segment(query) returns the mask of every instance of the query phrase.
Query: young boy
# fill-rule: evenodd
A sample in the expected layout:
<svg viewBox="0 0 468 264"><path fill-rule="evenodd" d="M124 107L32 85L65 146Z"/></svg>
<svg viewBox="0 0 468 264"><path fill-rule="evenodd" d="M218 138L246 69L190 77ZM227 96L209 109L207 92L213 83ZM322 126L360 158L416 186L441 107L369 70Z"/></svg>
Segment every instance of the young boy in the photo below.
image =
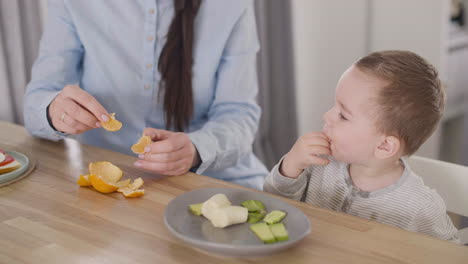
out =
<svg viewBox="0 0 468 264"><path fill-rule="evenodd" d="M324 116L325 124L322 131L309 133L300 137L292 148L272 170L268 176L263 190L297 200L302 199L311 204L325 208L348 213L357 216L443 239L458 242L457 232L446 212L445 204L438 194L424 185L423 180L413 173L403 158L414 153L433 132L442 116L444 105L444 93L436 70L421 57L411 52L403 51L385 51L373 53L362 58L345 71L337 85L334 105Z"/></svg>

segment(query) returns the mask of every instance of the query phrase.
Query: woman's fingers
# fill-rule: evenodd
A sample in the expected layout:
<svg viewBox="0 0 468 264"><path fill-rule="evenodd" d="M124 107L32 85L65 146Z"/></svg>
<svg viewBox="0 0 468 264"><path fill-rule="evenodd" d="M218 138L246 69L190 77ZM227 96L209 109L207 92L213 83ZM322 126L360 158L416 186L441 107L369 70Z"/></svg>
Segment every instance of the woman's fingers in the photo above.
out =
<svg viewBox="0 0 468 264"><path fill-rule="evenodd" d="M162 153L153 153L149 152L144 154L140 154L138 158L143 159L147 161L158 162L171 162L179 160L184 158L190 156L190 153L184 148L182 148L175 151Z"/></svg>
<svg viewBox="0 0 468 264"><path fill-rule="evenodd" d="M109 118L106 110L99 104L95 98L77 86L75 85L67 85L57 96L52 102L49 107L49 111L48 113L51 119L53 126L59 131L71 134L80 134L94 128L100 127L99 122Z"/></svg>
<svg viewBox="0 0 468 264"><path fill-rule="evenodd" d="M153 172L164 175L177 175L176 172L182 174L188 171L190 168L191 161L190 158L186 158L184 159L183 159L171 162L153 162L144 160L140 160L134 165L136 165L141 168L152 171Z"/></svg>
<svg viewBox="0 0 468 264"><path fill-rule="evenodd" d="M71 100L67 100L65 104L65 111L68 115L68 113L73 113L69 115L78 122L85 125L91 129L92 128L96 128L97 126L96 124L100 121L92 114L80 105L75 102L75 101Z"/></svg>
<svg viewBox="0 0 468 264"><path fill-rule="evenodd" d="M109 114L105 109L95 98L85 91L79 87L75 85L67 85L63 91L64 95L70 98L89 112L98 120L103 121L107 121L106 118L108 118Z"/></svg>
<svg viewBox="0 0 468 264"><path fill-rule="evenodd" d="M162 130L158 130L159 136L159 141L154 142L148 145L149 149L148 153L154 153L152 154L163 153L167 153L176 151L183 148L188 145L192 144L190 140L186 134L182 133L178 133Z"/></svg>

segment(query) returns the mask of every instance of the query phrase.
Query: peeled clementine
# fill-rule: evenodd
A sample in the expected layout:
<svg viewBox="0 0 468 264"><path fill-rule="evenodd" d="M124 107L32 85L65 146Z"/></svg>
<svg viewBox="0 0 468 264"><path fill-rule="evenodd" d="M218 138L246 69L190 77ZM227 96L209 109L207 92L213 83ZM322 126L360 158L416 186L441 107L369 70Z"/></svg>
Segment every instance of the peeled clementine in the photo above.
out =
<svg viewBox="0 0 468 264"><path fill-rule="evenodd" d="M115 118L115 113L113 113L108 117L110 117L109 121L105 122L101 122L102 127L108 131L114 132L120 130L122 126L122 123L116 119Z"/></svg>
<svg viewBox="0 0 468 264"><path fill-rule="evenodd" d="M144 151L145 147L152 143L152 141L150 137L145 135L141 137L136 144L134 144L131 148L132 151L137 154L141 154L145 152Z"/></svg>

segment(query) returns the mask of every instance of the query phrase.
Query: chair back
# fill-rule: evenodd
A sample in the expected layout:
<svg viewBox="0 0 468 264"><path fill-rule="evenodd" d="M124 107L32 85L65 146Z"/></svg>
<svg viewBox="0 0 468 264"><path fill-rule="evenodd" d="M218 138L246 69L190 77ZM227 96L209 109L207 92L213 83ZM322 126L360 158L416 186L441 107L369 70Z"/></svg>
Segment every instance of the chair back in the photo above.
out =
<svg viewBox="0 0 468 264"><path fill-rule="evenodd" d="M435 189L445 202L448 211L468 218L468 167L433 159L417 156L411 156L407 161L413 171L418 175L423 178L425 185ZM459 229L459 235L462 242L464 244L468 243L468 228Z"/></svg>

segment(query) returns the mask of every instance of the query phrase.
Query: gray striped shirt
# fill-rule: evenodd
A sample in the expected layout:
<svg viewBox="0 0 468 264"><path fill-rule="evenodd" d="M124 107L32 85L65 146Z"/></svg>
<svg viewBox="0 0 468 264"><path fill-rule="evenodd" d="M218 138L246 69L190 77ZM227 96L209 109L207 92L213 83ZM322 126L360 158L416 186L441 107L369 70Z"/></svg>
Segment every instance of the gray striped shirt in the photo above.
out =
<svg viewBox="0 0 468 264"><path fill-rule="evenodd" d="M402 176L396 183L385 188L370 192L362 191L355 187L349 175L348 165L330 158L330 163L325 166L312 166L307 169L296 179L285 177L280 174L279 169L282 160L275 166L267 177L264 186L264 191L287 197L296 200L304 200L310 204L324 208L342 212L387 224L408 230L425 234L445 240L450 240L458 243L457 231L447 213L445 203L436 191L424 185L422 178L415 174L403 159L403 164L405 168Z"/></svg>

